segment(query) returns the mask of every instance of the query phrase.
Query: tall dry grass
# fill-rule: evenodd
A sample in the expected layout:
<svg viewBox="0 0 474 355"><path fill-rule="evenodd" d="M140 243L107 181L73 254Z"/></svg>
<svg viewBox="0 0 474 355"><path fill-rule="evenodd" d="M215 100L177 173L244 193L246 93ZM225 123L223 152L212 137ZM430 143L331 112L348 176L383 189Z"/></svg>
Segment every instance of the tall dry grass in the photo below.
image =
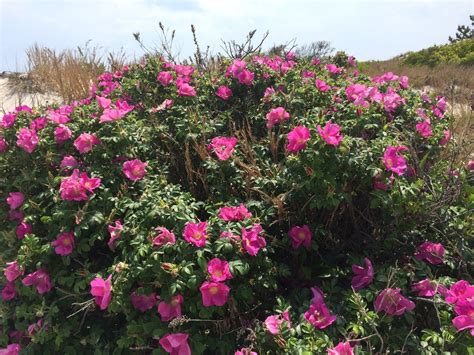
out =
<svg viewBox="0 0 474 355"><path fill-rule="evenodd" d="M97 77L106 70L119 70L125 63L126 57L123 51L104 54L98 46L91 47L88 43L83 47L78 47L75 49L67 49L59 51L35 44L26 50L28 75L30 79L40 91L46 93L53 92L62 98L64 102L70 102L87 96L91 83L96 82Z"/></svg>

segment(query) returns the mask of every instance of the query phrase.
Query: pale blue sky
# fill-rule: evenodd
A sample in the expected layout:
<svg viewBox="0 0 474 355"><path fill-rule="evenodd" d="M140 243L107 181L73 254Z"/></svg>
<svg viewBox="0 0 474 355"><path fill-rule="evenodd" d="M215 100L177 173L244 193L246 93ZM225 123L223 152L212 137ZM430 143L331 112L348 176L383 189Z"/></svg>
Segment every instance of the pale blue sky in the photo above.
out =
<svg viewBox="0 0 474 355"><path fill-rule="evenodd" d="M221 39L243 39L250 29L257 29L261 35L268 29L270 33L265 47L295 39L300 44L318 40L329 40L336 49L344 50L360 59L387 59L404 52L447 42L448 36L454 34L458 24L469 24L468 16L474 13L474 0L254 0L228 1L220 0L18 0L0 0L0 70L23 70L25 63L24 50L35 42L55 49L70 48L83 44L89 39L106 49L113 50L123 47L130 56L140 57L143 53L132 37L132 33L139 31L147 44L158 43L158 22L162 21L167 27L176 29L176 45L184 58L194 50L190 27L191 22L196 26L202 48L209 44L214 52L220 51Z"/></svg>

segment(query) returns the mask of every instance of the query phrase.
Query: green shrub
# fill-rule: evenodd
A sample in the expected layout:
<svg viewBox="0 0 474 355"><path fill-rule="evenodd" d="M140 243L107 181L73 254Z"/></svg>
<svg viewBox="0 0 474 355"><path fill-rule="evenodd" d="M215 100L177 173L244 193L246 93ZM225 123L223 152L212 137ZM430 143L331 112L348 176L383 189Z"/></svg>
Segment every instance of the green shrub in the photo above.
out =
<svg viewBox="0 0 474 355"><path fill-rule="evenodd" d="M25 106L3 117L0 145L0 200L9 201L0 208L0 258L10 279L2 278L1 346L21 344L24 354L35 353L165 353L167 334L186 333L193 354L229 354L244 346L259 353L320 354L340 342L351 341L359 354L403 350L409 353L433 353L439 350L463 353L471 340L467 330L459 333L452 324L453 306L443 301L449 290L430 298L411 290L409 285L427 278L447 288L457 280L472 276L472 221L469 217L474 191L467 181L470 171L447 160L455 145L445 139L451 118L445 114L445 99L421 97L418 92L408 88L406 80L387 73L373 80L363 75L357 76L351 67L330 67L290 56L286 59L258 57L246 61L222 62L213 71L200 73L187 66L174 66L154 56L121 72L104 74L89 98L68 106L31 110ZM375 311L374 301L384 289L397 288L417 306L398 317ZM362 265L364 257L372 261L376 277L364 279L361 290L351 289L351 264ZM425 259L418 246L427 241L444 244L447 254ZM325 307L337 320L314 312L315 326L304 318L311 304L321 312ZM272 320L278 334L271 334ZM187 352L185 340L179 353Z"/></svg>

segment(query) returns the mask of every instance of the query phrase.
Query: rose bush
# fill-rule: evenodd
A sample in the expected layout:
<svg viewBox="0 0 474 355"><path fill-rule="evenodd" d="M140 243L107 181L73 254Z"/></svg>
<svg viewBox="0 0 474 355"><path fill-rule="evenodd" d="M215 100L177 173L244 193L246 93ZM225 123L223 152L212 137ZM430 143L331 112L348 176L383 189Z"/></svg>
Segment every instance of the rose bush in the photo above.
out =
<svg viewBox="0 0 474 355"><path fill-rule="evenodd" d="M288 54L285 58L258 56L244 60L221 60L212 70L201 72L189 65L173 64L155 56L114 73L103 73L87 98L69 105L37 108L21 107L1 118L0 188L0 260L4 268L1 280L0 343L7 353L92 353L220 354L313 353L341 354L403 351L410 353L465 350L472 343L474 288L472 284L472 216L473 190L468 166L449 159L456 147L449 130L451 120L444 99L410 90L407 78L388 73L372 79L356 72L354 58L341 55L328 65Z"/></svg>

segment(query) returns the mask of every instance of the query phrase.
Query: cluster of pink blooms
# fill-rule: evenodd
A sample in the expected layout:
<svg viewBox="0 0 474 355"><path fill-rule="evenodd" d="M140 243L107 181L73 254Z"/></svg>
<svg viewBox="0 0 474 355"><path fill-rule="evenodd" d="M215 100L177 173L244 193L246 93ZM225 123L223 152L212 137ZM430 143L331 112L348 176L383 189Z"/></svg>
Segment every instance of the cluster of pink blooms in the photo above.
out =
<svg viewBox="0 0 474 355"><path fill-rule="evenodd" d="M454 310L456 317L452 321L455 328L459 331L461 331L469 329L472 336L474 336L474 285L469 284L466 280L461 280L452 285L450 289L445 291L444 294L446 302L454 305Z"/></svg>
<svg viewBox="0 0 474 355"><path fill-rule="evenodd" d="M248 210L244 204L240 204L239 206L228 206L220 208L217 216L225 221L242 221L245 219L250 218L253 216L252 215Z"/></svg>
<svg viewBox="0 0 474 355"><path fill-rule="evenodd" d="M95 96L99 106L104 109L102 114L98 120L102 123L107 122L111 122L116 121L122 118L134 109L134 105L130 105L127 101L119 99L113 105L111 100L100 96Z"/></svg>
<svg viewBox="0 0 474 355"><path fill-rule="evenodd" d="M226 76L230 76L238 80L239 83L244 85L248 85L248 86L252 85L255 75L254 73L247 68L247 63L243 60L235 59L231 65L228 68L226 72Z"/></svg>
<svg viewBox="0 0 474 355"><path fill-rule="evenodd" d="M116 225L109 225L108 224L107 229L110 235L110 238L107 244L109 248L113 251L115 250L117 240L121 237L121 233L124 229L121 221L117 220L113 223Z"/></svg>
<svg viewBox="0 0 474 355"><path fill-rule="evenodd" d="M408 151L408 148L404 146L388 146L385 150L383 157L383 162L387 170L391 171L399 176L404 175L408 167L406 160L402 155L399 155L399 153L404 151Z"/></svg>
<svg viewBox="0 0 474 355"><path fill-rule="evenodd" d="M63 178L60 187L61 199L69 201L85 201L89 199L87 192L93 194L95 189L99 187L101 183L101 178L89 178L86 172L80 173L78 169L74 169L73 173L71 176Z"/></svg>
<svg viewBox="0 0 474 355"><path fill-rule="evenodd" d="M234 278L230 271L229 265L227 261L215 258L208 262L207 270L210 276L209 281L206 281L201 285L200 290L204 307L217 306L223 306L228 300L230 289L224 282L229 279Z"/></svg>

